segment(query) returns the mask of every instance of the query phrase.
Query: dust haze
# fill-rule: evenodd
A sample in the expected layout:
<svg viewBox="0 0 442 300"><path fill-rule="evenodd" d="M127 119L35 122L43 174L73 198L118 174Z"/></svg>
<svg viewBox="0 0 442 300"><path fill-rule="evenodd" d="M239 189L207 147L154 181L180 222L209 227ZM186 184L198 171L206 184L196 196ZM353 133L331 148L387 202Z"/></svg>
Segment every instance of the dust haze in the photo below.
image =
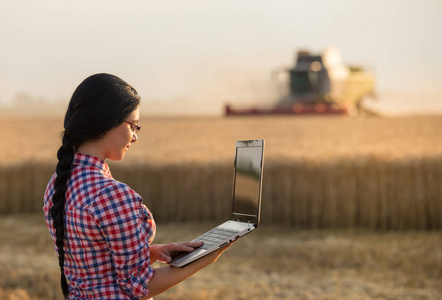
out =
<svg viewBox="0 0 442 300"><path fill-rule="evenodd" d="M293 66L293 59L296 51L271 57L266 62L256 66L249 63L233 59L203 61L190 70L183 71L180 78L169 79L166 71L162 74L158 74L157 82L149 77L134 78L135 84L131 82L138 91L142 98L141 111L144 115L163 116L224 116L225 104L271 106L289 93L287 70ZM415 86L409 91L399 88L380 88L375 72L376 88L376 98L363 102L366 107L384 116L395 116L421 114L442 114L442 91ZM21 114L27 116L63 116L71 95L65 92L66 96L53 99L25 90L21 90L11 96L12 101L7 101L0 91L0 116ZM157 89L158 81L163 81L163 91L153 96L151 90ZM71 87L70 91L74 90L79 81Z"/></svg>

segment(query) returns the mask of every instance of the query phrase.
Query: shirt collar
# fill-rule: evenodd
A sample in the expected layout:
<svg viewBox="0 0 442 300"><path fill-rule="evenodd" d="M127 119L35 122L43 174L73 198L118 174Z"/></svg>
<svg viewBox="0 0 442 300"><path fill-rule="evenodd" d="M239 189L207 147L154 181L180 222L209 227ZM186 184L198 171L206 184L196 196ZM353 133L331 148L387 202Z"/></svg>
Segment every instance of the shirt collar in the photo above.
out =
<svg viewBox="0 0 442 300"><path fill-rule="evenodd" d="M99 169L103 174L107 176L112 177L109 166L102 160L94 156L89 155L81 153L74 153L73 164L87 166Z"/></svg>

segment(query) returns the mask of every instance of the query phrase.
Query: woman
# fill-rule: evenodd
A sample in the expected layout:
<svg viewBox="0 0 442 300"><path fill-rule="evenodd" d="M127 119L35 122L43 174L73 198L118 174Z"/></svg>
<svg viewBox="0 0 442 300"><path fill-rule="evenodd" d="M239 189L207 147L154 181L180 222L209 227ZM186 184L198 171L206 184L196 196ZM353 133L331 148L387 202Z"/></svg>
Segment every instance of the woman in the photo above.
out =
<svg viewBox="0 0 442 300"><path fill-rule="evenodd" d="M134 88L118 77L108 74L96 74L85 79L74 92L65 115L62 145L57 153L58 161L56 172L52 177L45 192L44 209L46 223L55 245L61 271L61 286L65 299L143 299L150 298L161 293L192 275L215 261L226 248L221 249L183 268L166 267L154 269L150 266L157 260L169 263L174 253L192 251L203 243L192 242L157 245L151 245L155 232L155 223L149 210L142 202L142 198L128 186L112 178L106 159L121 161L132 144L138 140L137 131L142 128L138 126L140 98Z"/></svg>

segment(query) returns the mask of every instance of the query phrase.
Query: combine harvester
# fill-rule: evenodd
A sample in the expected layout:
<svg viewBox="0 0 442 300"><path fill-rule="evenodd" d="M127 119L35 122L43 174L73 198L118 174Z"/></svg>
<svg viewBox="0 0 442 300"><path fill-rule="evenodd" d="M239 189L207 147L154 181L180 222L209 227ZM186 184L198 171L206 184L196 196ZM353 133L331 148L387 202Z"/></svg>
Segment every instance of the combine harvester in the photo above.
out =
<svg viewBox="0 0 442 300"><path fill-rule="evenodd" d="M313 55L306 51L298 51L296 64L293 68L282 71L289 75L289 93L283 97L274 106L233 106L228 104L224 107L226 116L243 115L339 115L346 115L357 116L364 113L372 113L364 108L363 103L366 98L374 98L374 91L375 87L374 76L359 66L350 66L343 64L338 48L328 48L320 55Z"/></svg>

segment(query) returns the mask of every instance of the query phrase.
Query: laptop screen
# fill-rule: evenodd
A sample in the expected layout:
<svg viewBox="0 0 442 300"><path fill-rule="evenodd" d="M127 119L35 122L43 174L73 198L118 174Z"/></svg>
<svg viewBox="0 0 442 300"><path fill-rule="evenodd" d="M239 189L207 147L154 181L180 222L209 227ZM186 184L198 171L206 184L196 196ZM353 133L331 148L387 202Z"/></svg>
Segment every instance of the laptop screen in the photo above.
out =
<svg viewBox="0 0 442 300"><path fill-rule="evenodd" d="M260 199L262 178L263 148L263 140L254 140L252 141L237 141L236 151L234 185L233 204L233 219L237 221L248 222L258 224L259 220Z"/></svg>

